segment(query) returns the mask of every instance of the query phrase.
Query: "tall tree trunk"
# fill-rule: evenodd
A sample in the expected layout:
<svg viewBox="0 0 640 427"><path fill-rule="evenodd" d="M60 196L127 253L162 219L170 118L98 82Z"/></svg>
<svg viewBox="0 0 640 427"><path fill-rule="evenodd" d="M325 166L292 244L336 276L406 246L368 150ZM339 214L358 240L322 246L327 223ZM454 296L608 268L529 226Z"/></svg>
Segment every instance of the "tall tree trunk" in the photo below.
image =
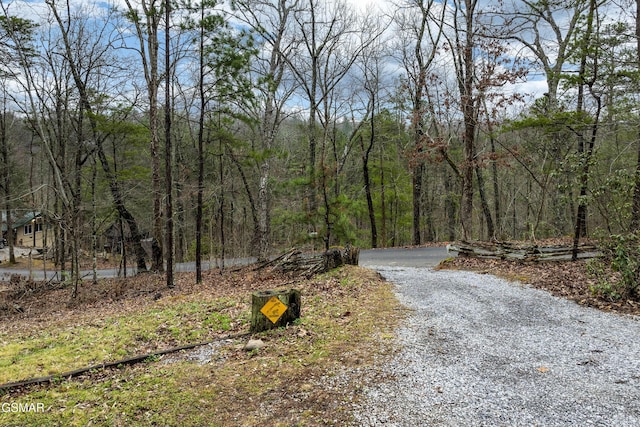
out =
<svg viewBox="0 0 640 427"><path fill-rule="evenodd" d="M224 148L222 144L222 138L219 141L219 181L220 191L219 200L220 198L219 207L219 232L220 254L220 267L222 271L225 267L226 249L225 220L225 202L224 175L224 166L223 162L224 154Z"/></svg>
<svg viewBox="0 0 640 427"><path fill-rule="evenodd" d="M269 184L271 172L271 160L268 156L261 160L259 167L260 172L258 188L257 203L257 222L254 228L254 241L257 247L256 254L259 261L266 260L269 255L271 240L271 190ZM261 131L262 149L268 152L272 150L278 126L278 119L275 106L274 92L270 91L267 97L265 105L265 111L262 118L262 127ZM276 72L276 65L279 61L275 58L276 52L272 52L271 66L270 70L272 75Z"/></svg>
<svg viewBox="0 0 640 427"><path fill-rule="evenodd" d="M587 197L590 164L597 135L601 108L601 100L600 95L595 95L593 91L593 85L597 77L598 57L596 52L593 59L594 75L590 82L586 82L586 67L588 52L591 47L593 26L597 4L595 0L590 0L589 13L588 12L586 33L584 37L584 44L582 48L579 75L578 101L577 112L583 112L584 92L584 88L587 84L594 99L595 98L597 107L594 122L591 126L591 134L588 143L586 143L583 133L578 136L579 144L579 148L578 153L580 157L581 166L580 177L580 193L578 199L578 205L574 233L572 260L577 261L579 241L581 237L586 237Z"/></svg>
<svg viewBox="0 0 640 427"><path fill-rule="evenodd" d="M311 226L311 231L316 233L317 198L316 169L317 136L316 133L317 124L318 106L317 102L318 76L319 49L316 42L316 18L315 14L316 10L312 0L310 0L311 23L311 33L310 31L311 42L308 46L311 63L311 81L308 82L309 88L309 109L308 136L309 140L308 145L308 176L309 181L307 199L308 197L308 215Z"/></svg>
<svg viewBox="0 0 640 427"><path fill-rule="evenodd" d="M309 223L311 224L311 231L315 232L317 227L316 223L317 207L318 209L317 200L316 165L317 137L316 132L317 123L316 122L317 108L315 98L315 83L312 92L313 98L310 103L310 107L308 129L309 138L308 149L308 178L309 180L307 198ZM314 71L314 77L312 78L316 79Z"/></svg>
<svg viewBox="0 0 640 427"><path fill-rule="evenodd" d="M464 162L462 170L462 194L461 217L463 232L463 238L467 240L473 237L473 220L472 216L473 210L473 176L475 157L476 109L473 92L474 82L474 16L476 4L476 0L464 0L465 7L464 11L465 19L464 42L457 47L460 54L458 70L458 79L461 101L461 106L464 124L463 143Z"/></svg>
<svg viewBox="0 0 640 427"><path fill-rule="evenodd" d="M489 204L487 200L485 188L484 177L481 168L476 163L475 169L478 185L478 193L479 193L482 210L484 215L487 227L487 236L489 240L496 239L494 224L490 209Z"/></svg>
<svg viewBox="0 0 640 427"><path fill-rule="evenodd" d="M6 111L3 111L0 120L0 148L1 164L0 162L1 171L0 182L3 190L6 225L7 229L6 236L9 248L9 264L15 264L13 227L11 211L13 207L12 203L10 173L11 167L11 159L10 155L7 116ZM0 231L0 240L4 237Z"/></svg>
<svg viewBox="0 0 640 427"><path fill-rule="evenodd" d="M455 185L454 185L457 175L450 170L446 168L444 178L445 194L446 192L445 199L446 227L447 231L448 241L454 241L456 238L456 212L457 212L455 200L457 200L454 189Z"/></svg>
<svg viewBox="0 0 640 427"><path fill-rule="evenodd" d="M386 247L387 245L388 234L387 229L387 216L386 189L386 185L384 169L384 153L381 149L380 158L380 196L381 204L380 208L381 216L382 234L381 236L382 240L381 247Z"/></svg>
<svg viewBox="0 0 640 427"><path fill-rule="evenodd" d="M159 126L159 114L157 106L157 88L150 90L150 103L149 114L151 130L151 137L150 150L152 170L153 217L152 248L152 260L151 271L164 271L162 258L163 252L163 244L162 240L163 232L163 216L161 203L164 192L161 185L160 168L159 138L158 134Z"/></svg>
<svg viewBox="0 0 640 427"><path fill-rule="evenodd" d="M498 234L497 238L502 238L502 221L500 201L499 180L498 176L497 161L494 159L492 162L492 179L494 199L494 207L495 227ZM495 144L493 133L490 138L491 149L492 157L494 157L496 153Z"/></svg>
<svg viewBox="0 0 640 427"><path fill-rule="evenodd" d="M421 212L422 198L422 191L423 177L425 168L424 163L421 162L413 167L412 186L413 206L413 234L412 245L421 245L421 220L422 216Z"/></svg>
<svg viewBox="0 0 640 427"><path fill-rule="evenodd" d="M422 241L421 227L422 219L423 187L423 181L425 170L425 165L422 156L424 149L424 115L423 94L426 84L426 71L421 69L416 88L412 116L412 120L414 128L413 134L414 138L414 154L415 158L411 159L413 164L412 171L412 188L413 210L413 234L412 245L420 245ZM419 58L418 63L423 62L416 47L416 57Z"/></svg>
<svg viewBox="0 0 640 427"><path fill-rule="evenodd" d="M98 254L97 223L97 209L96 192L97 170L97 163L95 155L92 155L91 174L90 188L92 212L90 221L92 238L91 243L92 267L92 278L93 284L97 284L97 258Z"/></svg>
<svg viewBox="0 0 640 427"><path fill-rule="evenodd" d="M198 91L200 107L198 120L197 153L198 172L197 185L196 220L196 251L195 255L196 269L196 283L202 283L202 255L203 221L204 189L204 163L205 117L207 105L207 101L205 89L205 63L204 22L205 12L204 3L201 1L199 35L199 62ZM211 246L213 242L209 242Z"/></svg>
<svg viewBox="0 0 640 427"><path fill-rule="evenodd" d="M468 135L470 131L469 129L465 132L464 143L464 164L462 169L463 173L462 178L462 193L461 216L461 220L463 231L463 238L466 240L473 237L473 220L472 216L473 210L473 199L474 195L473 180L474 162L472 154L474 142L473 141L473 137ZM466 128L471 128L473 125L467 125Z"/></svg>
<svg viewBox="0 0 640 427"><path fill-rule="evenodd" d="M203 210L204 188L204 134L204 112L201 112L199 120L198 143L198 172L197 191L196 214L196 251L195 255L196 261L196 283L202 283L202 249L203 227Z"/></svg>
<svg viewBox="0 0 640 427"><path fill-rule="evenodd" d="M72 241L72 263L73 297L77 296L78 287L80 282L79 253L81 227L82 227L81 209L82 197L82 186L81 182L84 151L81 149L84 145L84 117L87 112L83 104L81 105L78 112L77 125L77 133L74 168L74 182L72 192L72 198L73 202L72 209L72 226L70 230Z"/></svg>
<svg viewBox="0 0 640 427"><path fill-rule="evenodd" d="M638 134L639 136L637 146L637 154L636 167L634 177L634 189L632 203L632 210L630 227L631 231L636 232L640 231L640 122L638 125ZM636 19L635 23L636 47L636 66L640 69L640 0L636 0Z"/></svg>
<svg viewBox="0 0 640 427"><path fill-rule="evenodd" d="M262 261L267 259L269 255L271 231L271 198L269 184L271 164L269 160L265 159L260 166L260 175L258 193L258 220L256 241L258 249L257 254L258 260Z"/></svg>
<svg viewBox="0 0 640 427"><path fill-rule="evenodd" d="M365 148L363 137L360 136L361 147L363 152L362 159L363 175L369 218L371 234L371 248L377 248L378 244L378 235L375 217L375 213L371 191L371 182L369 170L369 158L375 142L375 125L374 114L372 110L371 117L371 132L369 142Z"/></svg>
<svg viewBox="0 0 640 427"><path fill-rule="evenodd" d="M139 51L146 81L149 106L150 151L152 171L153 212L152 247L152 261L151 270L156 271L163 271L163 251L162 247L163 225L163 217L161 205L163 194L160 166L159 139L160 125L158 106L158 94L160 85L159 60L159 28L162 6L162 0L143 0L139 2L145 16L140 17L138 11L134 8L129 0L125 0L133 24L134 24L139 45Z"/></svg>
<svg viewBox="0 0 640 427"><path fill-rule="evenodd" d="M185 226L187 220L184 199L186 197L184 193L184 183L185 179L181 171L180 165L185 164L184 156L182 152L181 145L178 140L174 140L174 150L175 152L173 164L173 169L178 177L174 180L175 192L176 211L174 215L175 218L174 223L175 230L174 234L175 238L175 259L176 263L184 263L186 246L186 240L190 233L186 233Z"/></svg>
<svg viewBox="0 0 640 427"><path fill-rule="evenodd" d="M165 154L165 193L164 195L166 204L165 209L166 226L165 243L166 269L166 284L169 289L175 287L173 274L174 254L174 243L173 204L173 187L172 164L172 143L171 126L172 122L171 83L170 29L171 7L171 1L165 0L164 4L165 10Z"/></svg>

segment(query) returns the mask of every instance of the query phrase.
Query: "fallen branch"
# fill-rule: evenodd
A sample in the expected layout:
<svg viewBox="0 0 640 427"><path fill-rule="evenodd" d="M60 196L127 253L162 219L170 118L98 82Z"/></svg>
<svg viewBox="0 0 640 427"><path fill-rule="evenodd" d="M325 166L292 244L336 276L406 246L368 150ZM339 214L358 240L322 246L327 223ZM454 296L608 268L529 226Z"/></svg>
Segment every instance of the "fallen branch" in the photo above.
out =
<svg viewBox="0 0 640 427"><path fill-rule="evenodd" d="M48 383L51 384L62 379L70 379L89 372L111 368L136 364L151 358L190 349L228 339L234 339L250 335L249 332L242 333L220 337L209 341L185 345L171 348L151 353L138 355L112 362L107 362L58 374L41 377L32 378L24 380L2 384L0 386L0 393L5 393L18 388Z"/></svg>
<svg viewBox="0 0 640 427"><path fill-rule="evenodd" d="M274 266L281 262L285 262L293 257L298 256L301 252L297 249L294 248L287 252L271 260L266 261L261 263L253 269L256 271L270 266Z"/></svg>

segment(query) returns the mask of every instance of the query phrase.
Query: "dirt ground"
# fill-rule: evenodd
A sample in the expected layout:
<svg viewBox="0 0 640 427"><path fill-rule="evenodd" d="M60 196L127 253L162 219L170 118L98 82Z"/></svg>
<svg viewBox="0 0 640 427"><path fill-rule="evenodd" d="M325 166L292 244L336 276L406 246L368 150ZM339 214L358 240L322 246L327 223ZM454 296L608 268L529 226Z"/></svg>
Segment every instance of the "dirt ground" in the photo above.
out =
<svg viewBox="0 0 640 427"><path fill-rule="evenodd" d="M125 279L107 279L96 282L86 281L80 286L77 297L72 298L70 284L38 283L16 278L10 283L0 283L0 333L13 334L55 326L61 327L88 324L98 319L138 312L162 299L180 301L186 298L197 300L199 296L218 296L239 302L253 291L294 285L310 295L312 303L319 295L316 309L325 314L328 302L347 292L360 302L366 289L355 288L347 290L338 284L339 278L321 281L315 279L305 280L290 275L264 270L257 271L250 266L237 270L211 270L204 273L204 283L195 284L195 273L181 273L176 275L176 286L172 290L167 288L162 274L147 273ZM529 284L582 305L625 314L640 315L640 301L609 301L593 294L590 287L595 281L587 274L586 261L533 263L465 258L452 258L443 263L440 268L471 270ZM341 407L348 407L359 391L351 383L328 391L322 382L315 383L307 378L326 377L323 370L302 364L296 377L300 379L289 383L274 396L271 390L273 407L285 411L278 418L283 419L292 411L305 412L315 403L320 419L349 415L336 412L335 406L325 404L330 401L344 401ZM351 336L346 350L340 354L344 359L341 363L356 370L369 358L377 357L368 345L358 344L354 350ZM301 325L295 331L282 331L283 345L272 350L272 355L261 355L255 363L281 359L281 352L302 333L309 334ZM110 378L119 383L123 377L152 368L145 365L124 371L116 370L92 374L90 384L99 384L102 378ZM226 407L231 413L247 412L247 405L254 407L257 414L264 408L254 401L243 400L238 396L232 394ZM398 324L391 318L401 316L402 310L394 308L383 313L376 311L375 324ZM172 342L145 342L134 351L141 354L177 345ZM244 371L253 359L240 349L228 361ZM372 289L377 286L377 275L367 270L359 270L357 274ZM361 314L347 311L337 317L335 322L350 322L360 318ZM238 319L246 310L245 304L239 304L229 309L229 318ZM243 333L245 324L233 321L225 334ZM325 422L316 424L311 420L301 425L333 425ZM271 342L280 342L280 337L273 336ZM309 397L301 400L301 393Z"/></svg>
<svg viewBox="0 0 640 427"><path fill-rule="evenodd" d="M247 293L254 290L276 288L290 282L292 278L285 274L259 273L251 271L251 266L243 270L228 269L224 272L213 270L203 272L204 280L200 285L195 283L195 273L181 273L175 275L175 288L167 289L163 274L153 273L140 274L134 277L106 279L98 280L96 284L89 280L81 283L76 297L72 297L72 289L70 284L51 282L36 282L14 276L10 282L0 284L0 328L5 320L35 321L39 323L62 318L85 315L90 312L92 316L106 316L131 310L137 310L163 297L195 294L205 292L230 296Z"/></svg>
<svg viewBox="0 0 640 427"><path fill-rule="evenodd" d="M0 402L36 400L51 408L40 418L3 418L1 425L208 425L199 418L203 416L219 425L301 425L349 425L351 404L358 399L369 372L364 367L373 366L377 358L394 351L392 330L404 314L394 301L391 286L372 270L351 266L310 278L265 268L257 270L255 265L236 269L204 271L202 284L195 284L195 273L175 274L175 288L167 289L163 274L146 273L124 279L84 281L74 299L69 285L34 283L23 280L0 284L0 301L5 296L0 312L0 336L8 343L29 341L19 352L39 351L36 363L22 362L35 374L27 375L18 369L15 380L68 371L106 361L113 362L132 355L151 355L136 365L91 371L71 380L13 389L4 396L0 392ZM295 287L305 296L302 320L286 327L258 334L266 346L258 351L245 351L252 291ZM192 359L210 346L174 353L172 357L154 357L157 351L205 341L220 343L203 364ZM103 345L96 359L87 359L73 351ZM67 347L58 337L69 337L75 344ZM122 329L113 340L109 331L121 325ZM108 323L103 334L90 332ZM142 314L152 319L135 324ZM336 374L353 370L353 376ZM222 318L221 323L206 323ZM105 324L102 319L116 319ZM63 362L54 356L59 352Z"/></svg>
<svg viewBox="0 0 640 427"><path fill-rule="evenodd" d="M174 291L167 290L155 274L144 274L134 278L101 280L96 284L87 282L82 285L76 298L71 298L71 289L63 284L30 282L22 280L0 286L0 319L48 316L47 314L63 310L82 311L83 307L99 305L108 310L113 304L121 308L130 304L137 305L172 292L189 293L194 285L190 274L179 276L177 280L181 282ZM491 274L511 280L516 280L547 291L554 295L602 310L635 315L640 315L640 301L627 300L621 301L612 301L594 294L591 288L596 281L588 274L586 261L570 262L529 262L457 257L446 261L439 268L468 270L487 274ZM224 274L213 270L205 273L207 277L206 283L217 290L243 291L255 285L249 281L253 275L246 276L230 269ZM29 262L25 251L21 251L15 268L21 268ZM108 260L99 258L99 268L114 267L114 259ZM266 285L287 282L287 277L276 277L272 275ZM90 268L91 260L85 259L83 264ZM32 263L42 263L42 260L31 260ZM2 263L3 268L9 267L6 263ZM7 252L6 247L0 253ZM105 305L105 300L110 302Z"/></svg>

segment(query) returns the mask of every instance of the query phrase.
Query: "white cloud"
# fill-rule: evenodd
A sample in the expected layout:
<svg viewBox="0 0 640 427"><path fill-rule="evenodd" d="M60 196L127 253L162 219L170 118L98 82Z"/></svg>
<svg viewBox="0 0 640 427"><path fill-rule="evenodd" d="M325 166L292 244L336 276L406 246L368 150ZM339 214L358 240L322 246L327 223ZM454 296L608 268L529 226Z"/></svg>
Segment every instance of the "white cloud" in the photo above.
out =
<svg viewBox="0 0 640 427"><path fill-rule="evenodd" d="M9 15L31 20L37 23L43 20L47 16L48 10L48 6L42 1L24 1L20 0L18 1L13 1L3 2L3 8Z"/></svg>

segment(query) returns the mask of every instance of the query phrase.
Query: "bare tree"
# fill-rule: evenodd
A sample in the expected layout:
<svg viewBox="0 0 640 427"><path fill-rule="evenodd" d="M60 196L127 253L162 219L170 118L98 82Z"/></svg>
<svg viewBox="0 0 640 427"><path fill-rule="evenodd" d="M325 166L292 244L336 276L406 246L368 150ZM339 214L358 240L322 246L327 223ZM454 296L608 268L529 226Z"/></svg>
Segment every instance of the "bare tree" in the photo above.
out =
<svg viewBox="0 0 640 427"><path fill-rule="evenodd" d="M421 234L423 181L426 169L423 156L426 147L428 128L427 116L429 109L427 94L428 77L436 60L441 39L443 35L447 2L440 2L433 0L406 0L397 6L398 11L394 18L399 44L395 50L401 54L400 60L407 75L406 85L411 101L411 122L413 134L413 147L410 162L412 173L413 214L413 245L419 245L422 240Z"/></svg>
<svg viewBox="0 0 640 427"><path fill-rule="evenodd" d="M172 153L172 136L171 132L172 116L171 89L172 85L171 75L171 58L170 54L171 50L171 0L165 0L165 77L165 151L164 155L165 159L165 211L166 227L165 232L166 276L166 284L169 289L175 287L173 274L174 254L174 248L173 197Z"/></svg>
<svg viewBox="0 0 640 427"><path fill-rule="evenodd" d="M271 226L272 192L270 186L272 163L272 153L276 147L277 137L282 122L287 116L283 107L297 86L287 77L289 70L287 61L299 42L294 36L292 23L294 14L299 6L300 0L238 0L233 3L237 8L237 14L263 41L263 53L256 58L253 73L264 83L256 85L261 92L257 105L259 109L252 114L257 118L258 136L263 154L259 162L259 175L257 203L257 222L254 229L254 242L258 259L267 259L271 245Z"/></svg>
<svg viewBox="0 0 640 427"><path fill-rule="evenodd" d="M381 89L382 65L380 60L380 56L376 56L374 52L370 54L368 52L363 55L363 70L365 78L364 89L368 97L367 110L370 113L368 119L370 124L369 129L370 134L366 144L364 140L364 136L360 135L360 143L362 155L362 165L363 177L371 234L371 248L378 248L378 235L372 193L372 186L370 174L370 166L369 162L377 139L376 128L376 110L379 105L378 95L380 96Z"/></svg>
<svg viewBox="0 0 640 427"><path fill-rule="evenodd" d="M55 55L61 43L57 35L50 32L43 38L44 52L41 57L35 57L31 48L27 46L28 41L14 28L7 35L16 47L18 64L15 81L21 89L21 93L13 95L13 100L25 116L27 124L40 141L53 175L54 186L60 209L50 213L50 217L58 219L62 231L56 238L59 257L61 273L65 275L65 250L66 238L70 235L72 259L72 280L74 284L74 296L79 281L78 254L78 245L80 198L80 175L86 146L81 143L71 145L67 143L73 136L70 129L70 117L72 113L69 104L73 91L68 65L63 56ZM9 9L3 4L3 12L6 19L10 19ZM76 112L75 119L81 116Z"/></svg>
<svg viewBox="0 0 640 427"><path fill-rule="evenodd" d="M516 8L512 10L506 10L500 13L502 21L500 25L510 28L508 37L521 43L535 56L545 74L548 87L547 98L547 105L550 110L556 110L558 101L558 88L563 76L563 69L575 46L570 43L581 18L589 5L589 0L574 0L570 1L558 0L522 0L523 8Z"/></svg>
<svg viewBox="0 0 640 427"><path fill-rule="evenodd" d="M109 40L100 37L109 26L109 19L105 19L104 25L99 32L97 27L91 31L83 26L88 20L81 18L81 10L75 16L68 1L63 5L64 15L58 10L58 6L54 1L49 0L49 5L61 32L65 56L68 61L75 86L79 94L82 115L88 117L93 147L108 181L115 207L121 217L127 224L131 233L137 260L137 267L139 271L146 271L145 253L141 243L142 237L136 220L126 207L118 179L110 164L104 149L104 139L109 136L104 134L97 123L98 106L91 93L99 93L99 81L101 77L109 74L107 67L115 62L112 52L112 47ZM83 138L81 133L79 137Z"/></svg>
<svg viewBox="0 0 640 427"><path fill-rule="evenodd" d="M309 182L307 197L307 212L310 232L317 232L318 198L318 171L323 172L322 168L318 168L318 140L320 136L320 148L324 149L331 123L326 119L330 112L330 97L335 89L347 74L357 57L357 52L349 38L356 30L356 15L344 2L324 3L317 0L308 0L306 7L298 9L294 15L298 30L297 35L301 43L286 59L296 77L309 108L307 123L308 155L307 169ZM325 237L325 246L329 245L331 230L327 203L325 203L324 219L327 226ZM321 117L321 108L324 108L324 117ZM318 128L318 123L322 121L322 128Z"/></svg>
<svg viewBox="0 0 640 427"><path fill-rule="evenodd" d="M309 106L309 113L307 125L309 186L308 199L308 221L311 232L317 232L317 219L320 212L324 221L324 243L327 250L331 244L334 216L331 199L337 197L339 193L338 176L356 141L354 133L347 137L347 146L338 153L336 142L337 121L346 111L343 104L346 99L340 99L341 85L349 86L348 76L357 58L377 37L376 31L368 31L369 22L360 18L345 2L328 3L324 4L316 0L309 0L307 7L297 11L295 18L301 43L301 50L292 52L292 56L287 59ZM322 209L318 209L318 185L320 179L321 189ZM328 156L332 156L330 165ZM333 184L333 191L328 187Z"/></svg>
<svg viewBox="0 0 640 427"><path fill-rule="evenodd" d="M163 260L162 237L164 233L162 208L161 204L164 193L162 185L160 166L160 135L159 96L160 86L162 82L162 74L159 68L160 26L164 11L164 0L139 0L135 7L130 0L125 0L127 8L127 17L134 26L136 38L138 45L136 50L140 58L147 90L150 140L150 151L152 171L153 211L153 242L151 271L163 271Z"/></svg>

